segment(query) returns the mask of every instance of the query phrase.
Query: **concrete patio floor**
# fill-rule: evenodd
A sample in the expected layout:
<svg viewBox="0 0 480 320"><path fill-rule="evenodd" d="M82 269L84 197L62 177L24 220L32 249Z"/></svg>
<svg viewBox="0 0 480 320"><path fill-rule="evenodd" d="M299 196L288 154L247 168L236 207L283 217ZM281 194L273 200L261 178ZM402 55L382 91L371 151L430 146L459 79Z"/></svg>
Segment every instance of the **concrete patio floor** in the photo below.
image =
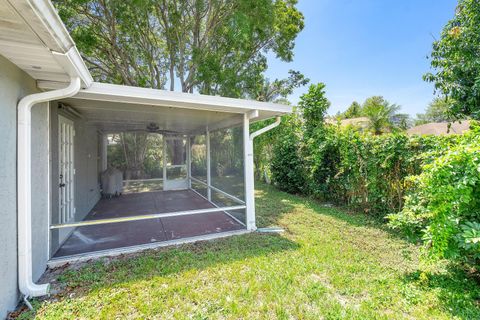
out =
<svg viewBox="0 0 480 320"><path fill-rule="evenodd" d="M53 258L89 253L97 251L120 248L205 235L244 229L244 226L223 211L209 213L161 218L77 227L69 237L57 251ZM200 209L215 208L212 204L191 190L182 190L180 191L162 191L126 194L116 198L100 200L84 220L92 220L121 217Z"/></svg>

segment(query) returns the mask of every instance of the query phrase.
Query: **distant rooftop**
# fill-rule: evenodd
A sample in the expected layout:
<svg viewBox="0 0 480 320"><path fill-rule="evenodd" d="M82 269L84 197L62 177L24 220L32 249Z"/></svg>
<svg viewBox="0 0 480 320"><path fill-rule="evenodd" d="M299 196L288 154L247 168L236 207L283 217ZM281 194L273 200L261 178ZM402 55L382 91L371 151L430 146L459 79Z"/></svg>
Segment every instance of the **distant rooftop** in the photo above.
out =
<svg viewBox="0 0 480 320"><path fill-rule="evenodd" d="M438 135L459 134L463 134L464 132L469 130L470 126L470 121L466 120L462 120L464 121L451 123L450 129L448 127L448 123L429 123L413 127L407 130L408 135Z"/></svg>

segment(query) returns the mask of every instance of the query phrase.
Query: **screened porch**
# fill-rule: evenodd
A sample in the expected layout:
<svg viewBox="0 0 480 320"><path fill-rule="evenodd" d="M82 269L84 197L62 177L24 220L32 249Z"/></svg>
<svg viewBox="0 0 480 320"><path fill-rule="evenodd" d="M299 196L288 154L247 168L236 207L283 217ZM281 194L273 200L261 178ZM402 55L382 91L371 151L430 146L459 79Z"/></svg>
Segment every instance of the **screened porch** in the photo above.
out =
<svg viewBox="0 0 480 320"><path fill-rule="evenodd" d="M291 112L291 107L270 103L98 83L93 83L89 88L80 90L75 96L51 102L49 116L50 183L50 203L48 233L49 244L48 255L50 265L76 260L128 252L161 246L215 238L254 231L256 227L255 218L253 172L253 141L254 137L280 124L280 115ZM277 117L275 122L250 134L250 122ZM56 89L55 84L48 83L47 89Z"/></svg>
<svg viewBox="0 0 480 320"><path fill-rule="evenodd" d="M71 98L60 101L52 107L51 118L52 150L59 150L52 160L52 213L50 221L50 261L127 251L131 248L152 247L189 240L205 239L217 236L246 232L245 170L244 161L244 114L212 111L76 99ZM114 189L106 185L103 176L109 172L119 176L121 186Z"/></svg>

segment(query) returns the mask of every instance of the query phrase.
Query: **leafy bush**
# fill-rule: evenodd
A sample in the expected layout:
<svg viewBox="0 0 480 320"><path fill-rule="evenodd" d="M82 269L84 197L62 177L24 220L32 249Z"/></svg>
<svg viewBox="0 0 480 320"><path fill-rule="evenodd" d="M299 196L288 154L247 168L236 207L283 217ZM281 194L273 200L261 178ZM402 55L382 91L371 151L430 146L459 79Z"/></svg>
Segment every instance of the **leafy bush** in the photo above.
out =
<svg viewBox="0 0 480 320"><path fill-rule="evenodd" d="M407 181L409 186L404 208L397 214L393 214L389 216L391 226L405 230L410 236L421 236L429 250L429 254L434 257L443 257L453 259L465 259L478 265L480 257L480 138L476 130L462 137L458 144L442 151L436 150L427 154L420 174L409 177Z"/></svg>
<svg viewBox="0 0 480 320"><path fill-rule="evenodd" d="M473 128L468 134L444 136L409 136L400 132L378 136L332 125L309 127L304 124L306 120L295 114L285 118L282 124L269 141L273 152L271 163L263 163L270 167L273 183L281 189L291 193L299 193L343 205L347 205L362 212L379 217L388 217L390 226L405 231L407 235L424 241L431 256L465 260L478 267L480 259L480 128Z"/></svg>
<svg viewBox="0 0 480 320"><path fill-rule="evenodd" d="M254 157L255 179L268 183L271 183L271 164L273 156L273 148L274 144L277 139L278 133L284 125L287 117L285 117L282 122L284 123L278 128L268 131L259 136L255 138L254 143ZM250 131L251 133L271 124L276 120L274 118L265 120L253 123L250 126Z"/></svg>
<svg viewBox="0 0 480 320"><path fill-rule="evenodd" d="M382 218L387 216L392 227L403 230L410 236L424 240L432 257L442 257L467 260L477 266L480 258L480 129L473 129L465 135L435 136L409 136L404 133L392 133L378 136L335 125L319 125L319 115L309 118L296 114L284 118L284 122L264 146L268 145L272 151L271 162L262 163L263 166L269 166L273 183L283 190L292 193L299 193L343 205L347 205L362 212ZM325 104L318 103L321 113Z"/></svg>
<svg viewBox="0 0 480 320"><path fill-rule="evenodd" d="M263 167L269 165L273 183L283 190L294 193L300 193L342 205L347 205L369 214L381 217L402 210L405 196L405 177L421 173L422 164L432 161L440 153L459 142L461 136L416 136L412 137L399 133L376 136L366 133L362 133L350 128L343 129L333 125L318 127L306 134L300 118L296 116L286 120L271 142L273 153L271 163L262 163Z"/></svg>
<svg viewBox="0 0 480 320"><path fill-rule="evenodd" d="M351 128L342 129L336 126L330 126L317 130L317 134L303 143L309 189L310 194L321 199L344 205L348 205L373 215L380 216L399 211L403 206L404 190L404 180L407 176L419 173L424 160L423 153L448 144L454 139L450 137L412 137L399 133L377 136L356 131Z"/></svg>
<svg viewBox="0 0 480 320"><path fill-rule="evenodd" d="M162 136L158 134L134 132L125 132L110 135L110 138L113 142L108 145L107 153L108 167L114 167L124 172L124 179L145 179L162 177L163 172L162 169L162 147L163 143Z"/></svg>
<svg viewBox="0 0 480 320"><path fill-rule="evenodd" d="M272 182L280 189L290 193L306 193L305 184L304 162L300 153L299 146L302 140L299 124L299 120L295 114L289 116L285 116L280 126L276 130L277 134L273 148L273 154L271 162Z"/></svg>

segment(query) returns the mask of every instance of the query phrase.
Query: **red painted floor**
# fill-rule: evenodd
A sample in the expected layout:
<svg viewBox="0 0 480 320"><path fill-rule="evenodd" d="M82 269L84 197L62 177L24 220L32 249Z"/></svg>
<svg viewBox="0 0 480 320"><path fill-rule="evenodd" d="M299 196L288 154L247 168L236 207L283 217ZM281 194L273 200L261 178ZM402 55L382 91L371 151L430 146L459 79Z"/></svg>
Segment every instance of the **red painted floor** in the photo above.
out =
<svg viewBox="0 0 480 320"><path fill-rule="evenodd" d="M244 226L239 223L224 212L217 212L192 215L160 218L136 221L77 227L72 234L63 244L55 254L53 258L124 247L178 239L244 229ZM94 220L98 219L189 210L215 207L210 203L189 189L180 191L166 191L126 194L117 198L100 200L84 220Z"/></svg>

